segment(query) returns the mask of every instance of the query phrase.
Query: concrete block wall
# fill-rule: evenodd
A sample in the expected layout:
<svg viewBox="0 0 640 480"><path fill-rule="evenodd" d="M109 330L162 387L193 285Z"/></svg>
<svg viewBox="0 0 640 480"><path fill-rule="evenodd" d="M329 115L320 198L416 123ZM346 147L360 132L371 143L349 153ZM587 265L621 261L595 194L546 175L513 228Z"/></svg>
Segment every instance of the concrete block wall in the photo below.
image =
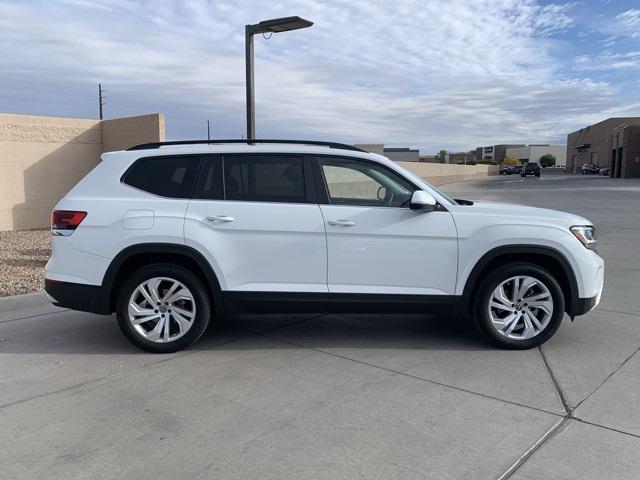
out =
<svg viewBox="0 0 640 480"><path fill-rule="evenodd" d="M101 123L102 131L102 152L116 151L126 149L134 145L148 142L161 141L165 141L165 123L163 114L152 114L146 115L105 120Z"/></svg>
<svg viewBox="0 0 640 480"><path fill-rule="evenodd" d="M164 119L162 114L158 114L109 120L102 122L98 120L5 114L0 114L0 230L16 230L48 227L50 220L50 211L63 195L100 161L100 154L105 151L129 147L134 144L164 139ZM103 143L106 135L107 143Z"/></svg>
<svg viewBox="0 0 640 480"><path fill-rule="evenodd" d="M498 165L485 165L483 164L477 165L440 164L407 162L397 162L402 166L421 178L423 178L433 185L441 185L458 181L472 180L492 175L497 175L499 170Z"/></svg>
<svg viewBox="0 0 640 480"><path fill-rule="evenodd" d="M441 185L458 181L472 180L492 175L497 175L499 167L492 165L471 165L437 164L409 162L396 162L403 167L434 185ZM324 171L333 194L339 196L343 195L353 198L371 198L377 195L378 183L370 180L363 174L353 171L349 173L342 171L333 171L329 168Z"/></svg>

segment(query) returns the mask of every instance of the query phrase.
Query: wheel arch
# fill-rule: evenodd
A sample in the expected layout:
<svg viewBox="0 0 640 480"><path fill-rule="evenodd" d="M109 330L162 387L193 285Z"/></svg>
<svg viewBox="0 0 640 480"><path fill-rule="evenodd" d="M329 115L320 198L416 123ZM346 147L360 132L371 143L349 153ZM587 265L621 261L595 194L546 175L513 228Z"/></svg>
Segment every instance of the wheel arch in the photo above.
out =
<svg viewBox="0 0 640 480"><path fill-rule="evenodd" d="M562 289L565 299L565 311L573 318L579 306L579 291L576 276L567 258L559 251L551 247L536 245L512 245L497 247L484 254L477 262L466 279L462 295L462 308L464 312L469 312L474 301L477 284L489 271L501 265L515 261L525 261L539 266L549 271L556 279Z"/></svg>
<svg viewBox="0 0 640 480"><path fill-rule="evenodd" d="M129 246L116 255L105 272L102 284L103 300L103 310L108 313L114 313L118 290L118 286L128 274L146 265L157 263L173 263L187 268L200 277L211 297L215 314L219 316L223 315L222 291L217 277L211 266L204 256L194 248L184 245L161 243L147 243Z"/></svg>

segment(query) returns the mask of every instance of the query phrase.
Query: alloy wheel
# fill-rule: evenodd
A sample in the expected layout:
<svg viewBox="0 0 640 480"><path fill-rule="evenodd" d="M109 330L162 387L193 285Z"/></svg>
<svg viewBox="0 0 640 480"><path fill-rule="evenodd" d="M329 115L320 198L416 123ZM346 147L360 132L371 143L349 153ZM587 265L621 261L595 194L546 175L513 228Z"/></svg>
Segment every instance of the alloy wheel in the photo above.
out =
<svg viewBox="0 0 640 480"><path fill-rule="evenodd" d="M158 343L165 343L177 340L186 334L193 325L196 314L196 307L194 297L190 290L182 283L174 279L166 277L155 277L142 282L133 292L128 303L128 314L129 320L137 333L147 340Z"/></svg>
<svg viewBox="0 0 640 480"><path fill-rule="evenodd" d="M499 284L491 294L488 307L492 326L500 335L516 340L527 340L540 334L548 325L552 318L554 303L550 290L542 281L530 276L513 276Z"/></svg>

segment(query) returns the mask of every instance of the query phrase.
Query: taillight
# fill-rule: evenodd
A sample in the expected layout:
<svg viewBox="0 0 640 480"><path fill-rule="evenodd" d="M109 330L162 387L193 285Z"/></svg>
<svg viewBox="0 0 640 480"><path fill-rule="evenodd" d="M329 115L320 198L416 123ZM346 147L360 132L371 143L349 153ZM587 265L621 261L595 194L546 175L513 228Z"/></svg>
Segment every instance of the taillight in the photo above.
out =
<svg viewBox="0 0 640 480"><path fill-rule="evenodd" d="M53 235L70 235L77 228L87 215L87 212L83 211L53 210L51 216L51 230Z"/></svg>

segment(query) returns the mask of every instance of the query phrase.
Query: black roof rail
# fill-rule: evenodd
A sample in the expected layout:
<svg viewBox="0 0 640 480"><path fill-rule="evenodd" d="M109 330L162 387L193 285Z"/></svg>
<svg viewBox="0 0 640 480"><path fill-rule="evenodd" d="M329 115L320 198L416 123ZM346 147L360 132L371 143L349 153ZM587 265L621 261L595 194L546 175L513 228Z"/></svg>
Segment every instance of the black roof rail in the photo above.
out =
<svg viewBox="0 0 640 480"><path fill-rule="evenodd" d="M156 149L163 146L180 145L215 144L255 144L259 143L264 144L294 144L309 145L326 146L330 148L357 151L366 153L366 151L352 145L333 142L294 140L262 139L222 139L220 140L183 140L175 141L153 142L146 143L133 146L127 149L128 151L137 150Z"/></svg>

